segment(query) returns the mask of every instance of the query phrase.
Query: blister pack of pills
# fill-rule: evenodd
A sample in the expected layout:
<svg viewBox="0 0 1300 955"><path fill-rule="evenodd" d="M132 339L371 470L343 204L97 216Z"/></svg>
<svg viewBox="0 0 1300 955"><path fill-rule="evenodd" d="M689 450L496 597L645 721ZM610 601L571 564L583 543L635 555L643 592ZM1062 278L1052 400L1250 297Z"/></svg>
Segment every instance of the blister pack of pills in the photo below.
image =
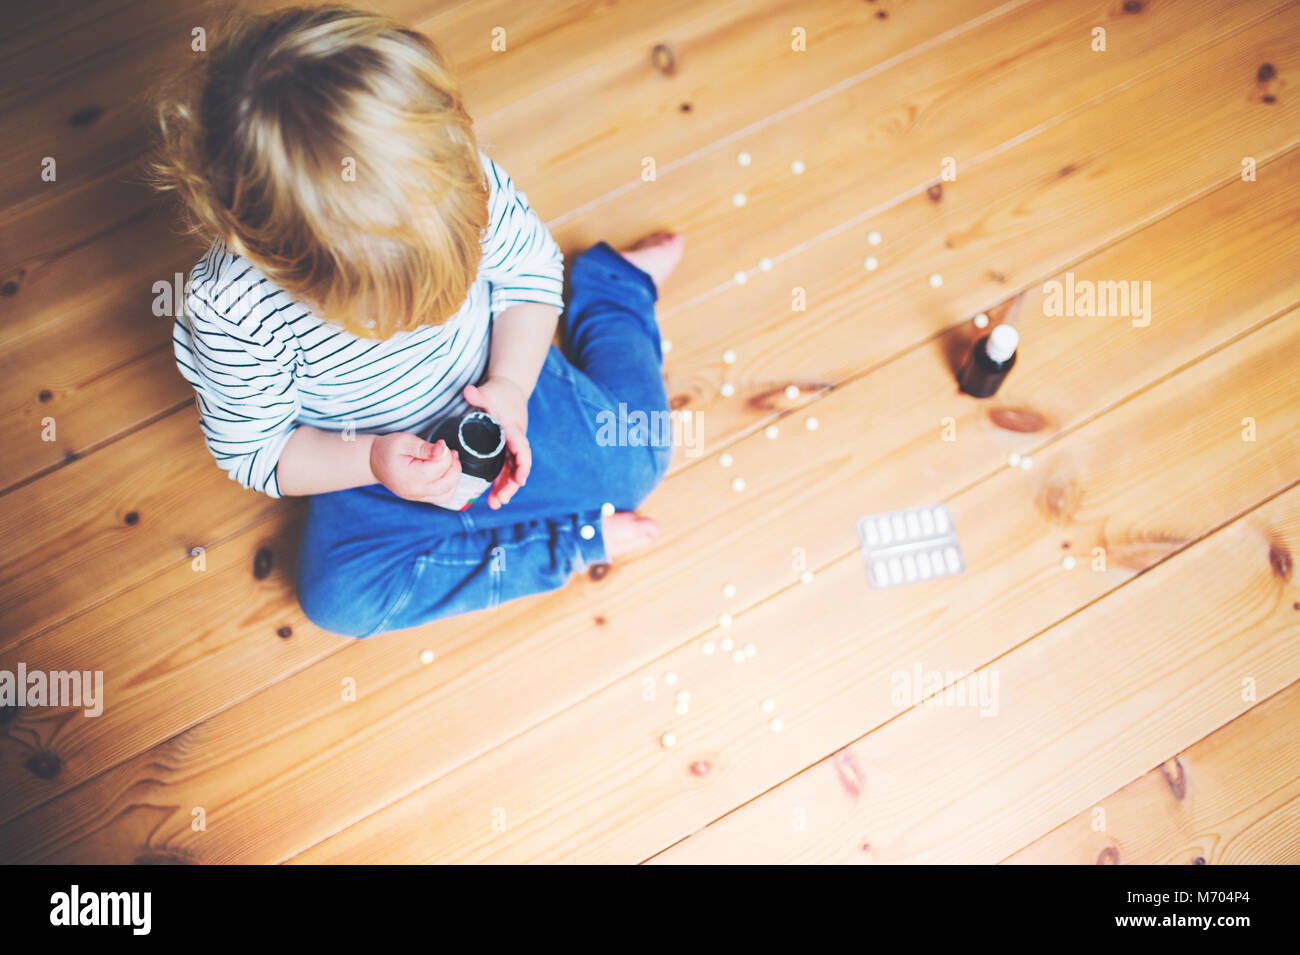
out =
<svg viewBox="0 0 1300 955"><path fill-rule="evenodd" d="M870 582L874 588L881 589L954 575L965 570L964 560L948 506L940 503L934 506L894 511L860 518L857 525L859 540L866 563Z"/></svg>

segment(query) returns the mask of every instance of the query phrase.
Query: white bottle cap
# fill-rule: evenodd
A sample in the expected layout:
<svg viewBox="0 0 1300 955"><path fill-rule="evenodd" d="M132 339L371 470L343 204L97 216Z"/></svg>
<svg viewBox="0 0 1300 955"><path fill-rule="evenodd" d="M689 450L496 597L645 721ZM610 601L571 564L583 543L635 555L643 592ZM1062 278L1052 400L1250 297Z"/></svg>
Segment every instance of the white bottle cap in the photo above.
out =
<svg viewBox="0 0 1300 955"><path fill-rule="evenodd" d="M1019 336L1015 327L1008 324L998 324L990 334L986 346L986 352L990 360L998 364L1005 362L1014 354L1018 346Z"/></svg>

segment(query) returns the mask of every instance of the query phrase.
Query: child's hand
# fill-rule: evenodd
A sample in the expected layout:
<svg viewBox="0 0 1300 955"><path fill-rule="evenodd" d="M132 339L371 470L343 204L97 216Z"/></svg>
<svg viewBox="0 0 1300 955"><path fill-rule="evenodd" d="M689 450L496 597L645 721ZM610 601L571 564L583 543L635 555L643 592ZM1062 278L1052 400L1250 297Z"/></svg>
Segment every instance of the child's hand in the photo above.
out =
<svg viewBox="0 0 1300 955"><path fill-rule="evenodd" d="M480 386L468 385L462 394L468 403L489 413L500 425L504 432L508 452L507 459L488 496L488 506L496 510L509 501L525 483L531 468L531 449L526 437L527 423L527 395L521 387L506 377L490 378Z"/></svg>
<svg viewBox="0 0 1300 955"><path fill-rule="evenodd" d="M448 449L442 440L433 445L414 434L399 432L378 436L371 446L370 465L374 476L394 493L405 499L440 504L450 499L457 485L461 472L458 454Z"/></svg>

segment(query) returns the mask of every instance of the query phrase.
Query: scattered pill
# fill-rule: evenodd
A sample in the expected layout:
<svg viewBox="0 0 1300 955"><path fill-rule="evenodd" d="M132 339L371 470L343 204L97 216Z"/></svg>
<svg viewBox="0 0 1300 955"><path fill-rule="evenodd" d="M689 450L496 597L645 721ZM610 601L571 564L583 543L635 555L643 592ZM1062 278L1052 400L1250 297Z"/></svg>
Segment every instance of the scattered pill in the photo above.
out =
<svg viewBox="0 0 1300 955"><path fill-rule="evenodd" d="M671 686L675 685L678 680L677 674L672 671L664 672L663 681L666 685Z"/></svg>
<svg viewBox="0 0 1300 955"><path fill-rule="evenodd" d="M741 285L745 284L747 281L747 273L743 271L738 271L734 274L733 278L736 284Z"/></svg>
<svg viewBox="0 0 1300 955"><path fill-rule="evenodd" d="M737 156L737 162L742 166L748 166L751 164L752 158L748 152L740 152Z"/></svg>
<svg viewBox="0 0 1300 955"><path fill-rule="evenodd" d="M701 652L707 656L712 655L715 651L715 645L710 641L706 641L701 646Z"/></svg>
<svg viewBox="0 0 1300 955"><path fill-rule="evenodd" d="M773 261L769 258L764 257L759 260L758 266L761 271L768 272L772 270L773 266Z"/></svg>
<svg viewBox="0 0 1300 955"><path fill-rule="evenodd" d="M769 726L772 732L782 732L784 725L782 718L774 718L770 721Z"/></svg>
<svg viewBox="0 0 1300 955"><path fill-rule="evenodd" d="M733 395L735 390L734 385L730 382L724 382L720 387L720 394L724 397L729 397Z"/></svg>
<svg viewBox="0 0 1300 955"><path fill-rule="evenodd" d="M746 194L737 192L732 199L734 205L738 207L743 207L747 201Z"/></svg>
<svg viewBox="0 0 1300 955"><path fill-rule="evenodd" d="M1013 468L1020 466L1021 456L1017 453L1013 452L1008 455L1008 466Z"/></svg>
<svg viewBox="0 0 1300 955"><path fill-rule="evenodd" d="M604 502L601 507L601 514L606 517L612 516L615 512L615 506L610 502Z"/></svg>
<svg viewBox="0 0 1300 955"><path fill-rule="evenodd" d="M1028 456L1023 456L1020 462L1021 469L1026 471L1032 469L1033 464L1032 457Z"/></svg>
<svg viewBox="0 0 1300 955"><path fill-rule="evenodd" d="M726 584L723 588L723 596L729 599L735 597L737 590L736 586L733 584Z"/></svg>
<svg viewBox="0 0 1300 955"><path fill-rule="evenodd" d="M744 491L746 484L745 480L741 477L738 477L733 480L731 485L733 490L738 493Z"/></svg>
<svg viewBox="0 0 1300 955"><path fill-rule="evenodd" d="M660 741L661 746L665 748L672 748L676 743L676 736L672 733L666 733L661 736Z"/></svg>
<svg viewBox="0 0 1300 955"><path fill-rule="evenodd" d="M743 650L737 649L732 653L733 662L739 663L743 663L746 658Z"/></svg>
<svg viewBox="0 0 1300 955"><path fill-rule="evenodd" d="M976 327L981 329L986 327L989 323L989 316L985 313L982 312L975 315L973 320Z"/></svg>
<svg viewBox="0 0 1300 955"><path fill-rule="evenodd" d="M680 715L686 715L689 711L689 701L680 701L675 704L675 712Z"/></svg>
<svg viewBox="0 0 1300 955"><path fill-rule="evenodd" d="M661 346L662 350L665 354L671 352L673 346L671 340L663 339L661 341Z"/></svg>
<svg viewBox="0 0 1300 955"><path fill-rule="evenodd" d="M688 702L690 698L690 693L684 689L677 692L675 699L679 704L684 701Z"/></svg>
<svg viewBox="0 0 1300 955"><path fill-rule="evenodd" d="M791 172L797 175L802 174L806 168L805 163L799 160L794 160L791 165Z"/></svg>
<svg viewBox="0 0 1300 955"><path fill-rule="evenodd" d="M815 417L810 417L806 419L805 424L806 429L810 431L816 431L819 426L819 420Z"/></svg>
<svg viewBox="0 0 1300 955"><path fill-rule="evenodd" d="M743 649L743 654L745 658L749 658L751 659L757 655L757 646L751 643L746 645Z"/></svg>
<svg viewBox="0 0 1300 955"><path fill-rule="evenodd" d="M878 267L878 260L873 256L869 256L864 261L864 266L867 271L875 271Z"/></svg>
<svg viewBox="0 0 1300 955"><path fill-rule="evenodd" d="M425 649L420 655L420 659L423 664L431 664L435 658L435 653L430 649Z"/></svg>
<svg viewBox="0 0 1300 955"><path fill-rule="evenodd" d="M786 387L784 391L785 397L790 400L794 400L798 398L800 394L800 389L795 385L791 384Z"/></svg>
<svg viewBox="0 0 1300 955"><path fill-rule="evenodd" d="M775 425L770 425L765 428L765 436L769 439L776 439L779 434L779 428Z"/></svg>
<svg viewBox="0 0 1300 955"><path fill-rule="evenodd" d="M867 238L868 243L874 246L880 244L882 240L881 234L877 231L874 230L868 233Z"/></svg>
<svg viewBox="0 0 1300 955"><path fill-rule="evenodd" d="M1076 564L1075 557L1068 555L1062 559L1062 567L1067 570L1072 570Z"/></svg>
<svg viewBox="0 0 1300 955"><path fill-rule="evenodd" d="M801 575L801 582L805 584L811 583L814 579L814 573L810 570L805 570Z"/></svg>
<svg viewBox="0 0 1300 955"><path fill-rule="evenodd" d="M729 637L724 637L719 643L719 647L724 653L728 653L732 651L734 647L734 641Z"/></svg>
<svg viewBox="0 0 1300 955"><path fill-rule="evenodd" d="M580 530L580 534L583 539L591 540L595 534L595 530L593 526L589 525L583 525Z"/></svg>
<svg viewBox="0 0 1300 955"><path fill-rule="evenodd" d="M731 626L733 622L733 618L728 614L722 614L719 619L719 626L725 629Z"/></svg>
<svg viewBox="0 0 1300 955"><path fill-rule="evenodd" d="M936 289L943 285L942 275L935 273L930 275L928 280L931 287Z"/></svg>
<svg viewBox="0 0 1300 955"><path fill-rule="evenodd" d="M775 706L775 701L769 698L762 701L760 705L762 712L766 713L770 713L774 712Z"/></svg>
<svg viewBox="0 0 1300 955"><path fill-rule="evenodd" d="M734 350L728 349L722 354L722 361L726 364L733 364L737 361L737 356Z"/></svg>
<svg viewBox="0 0 1300 955"><path fill-rule="evenodd" d="M732 466L734 462L733 456L729 453L722 453L719 458L719 462L722 467L727 468Z"/></svg>

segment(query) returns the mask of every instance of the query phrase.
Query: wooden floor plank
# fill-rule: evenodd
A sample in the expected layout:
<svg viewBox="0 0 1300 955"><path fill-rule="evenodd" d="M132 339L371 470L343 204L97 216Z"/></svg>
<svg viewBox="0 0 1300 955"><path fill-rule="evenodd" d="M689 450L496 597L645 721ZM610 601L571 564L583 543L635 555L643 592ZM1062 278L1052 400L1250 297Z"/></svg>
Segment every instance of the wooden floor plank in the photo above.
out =
<svg viewBox="0 0 1300 955"><path fill-rule="evenodd" d="M1295 864L1300 861L1300 750L1295 745L1295 727L1300 724L1300 683L1294 683L1200 741L1006 859L1007 864Z"/></svg>
<svg viewBox="0 0 1300 955"><path fill-rule="evenodd" d="M1295 488L1143 575L1133 583L993 662L1002 686L998 718L985 719L971 706L917 706L655 858L655 862L758 861L993 862L1104 798L1106 794L1253 707L1240 690L1243 677L1255 680L1259 699L1267 699L1300 676L1300 617L1292 607L1300 593L1294 579L1280 579L1270 558L1279 547L1293 553L1300 544L1300 490Z"/></svg>
<svg viewBox="0 0 1300 955"><path fill-rule="evenodd" d="M1025 453L1127 395L1142 381L1167 373L1257 323L1297 296L1282 236L1300 205L1300 177L1289 174L1300 155L1291 155L1259 183L1231 185L1095 258L1079 276L1151 275L1157 288L1185 288L1148 328L1134 329L1124 320L1064 321L1042 318L1041 295L1028 295L1019 323L1032 361L1018 368L1011 400L994 407L1021 407L1015 393L1051 395L1041 407L1042 431L1026 433L996 426L987 406L956 396L941 362L927 349L918 350L818 402L821 429L811 436L791 417L776 444L758 435L735 449L737 467L755 483L752 494L723 496L730 476L713 458L670 479L651 509L666 521L663 545L618 567L600 582L580 581L561 594L521 602L491 616L457 620L360 644L117 768L1 830L0 842L40 832L40 844L22 842L23 851L77 858L131 859L146 849L186 843L189 821L176 817L160 828L156 814L109 810L126 802L181 804L198 796L245 822L186 848L213 861L289 854L309 839L313 819L279 818L246 794L276 791L288 807L328 791L340 817L380 807L394 787L428 779L544 718L560 699L575 700L666 653L728 611L739 612L798 579L790 566L791 546L803 547L811 567L823 567L853 545L841 515L915 503L916 475L923 475L935 500L948 496L997 467L1010 449ZM1242 267L1220 283L1200 266L1209 247ZM365 689L360 707L339 707L336 687L349 676ZM953 415L961 439L950 445L937 440L942 417ZM439 662L433 674L413 662L424 645L437 649ZM861 407L875 408L871 443L862 442ZM455 701L470 698L477 704L435 735L426 730L463 711ZM352 787L337 792L338 767L355 762ZM717 596L730 580L739 590L730 605ZM811 458L791 454L786 441L810 450ZM708 501L715 514L701 522L700 501ZM167 632L147 638L157 647L167 646ZM265 741L266 726L290 726ZM540 685L532 676L541 670L554 676ZM528 639L518 638L523 620L530 620ZM374 778L362 766L389 767ZM231 772L236 763L259 781ZM660 622L653 633L643 627L646 618Z"/></svg>
<svg viewBox="0 0 1300 955"><path fill-rule="evenodd" d="M1007 469L949 501L969 569L960 577L884 591L868 589L860 555L850 551L808 585L800 584L735 617L732 625L705 636L757 647L758 657L735 666L726 652L704 656L696 639L302 855L303 862L353 860L633 862L701 828L732 807L763 792L868 730L900 717L896 678L917 671L965 674L987 665L1006 671L1005 655L1041 632L1296 480L1300 467L1300 389L1294 384L1290 355L1300 348L1300 310L1296 310L1036 453L1032 473ZM690 695L690 714L674 715L674 689L663 687L652 705L638 701L638 690L672 671ZM1181 591L1140 616L1151 642L1163 647L1174 638L1162 621L1187 594ZM1279 655L1269 685L1300 677L1300 651ZM1300 633L1300 614L1272 616L1278 650ZM1267 446L1242 442L1239 421L1252 413L1271 437ZM1268 545L1250 561L1253 595L1260 600L1257 577L1268 570ZM702 836L712 862L732 861L732 839L719 844ZM503 833L484 823L484 807L504 807L508 823ZM1289 603L1300 591L1279 580L1266 604ZM899 775L934 772L922 747ZM1123 589L1080 614L1096 623L1098 609L1112 599L1132 608ZM1055 674L1075 674L1082 662L1060 659ZM857 512L844 509L835 522L850 531ZM1021 690L1003 677L1003 706ZM1106 569L1093 572L1094 547L1104 549ZM788 841L753 837L759 852ZM677 748L665 752L657 741L672 732ZM845 795L838 788L824 795L818 809ZM1075 569L1062 569L1062 555L1078 555ZM766 726L774 716L785 724L779 736ZM414 819L437 816L438 824L413 827ZM1076 656L1095 652L1086 642L1073 646ZM771 717L760 710L764 698L776 703ZM754 816L769 824L771 812L756 807ZM971 798L995 798L995 784Z"/></svg>

